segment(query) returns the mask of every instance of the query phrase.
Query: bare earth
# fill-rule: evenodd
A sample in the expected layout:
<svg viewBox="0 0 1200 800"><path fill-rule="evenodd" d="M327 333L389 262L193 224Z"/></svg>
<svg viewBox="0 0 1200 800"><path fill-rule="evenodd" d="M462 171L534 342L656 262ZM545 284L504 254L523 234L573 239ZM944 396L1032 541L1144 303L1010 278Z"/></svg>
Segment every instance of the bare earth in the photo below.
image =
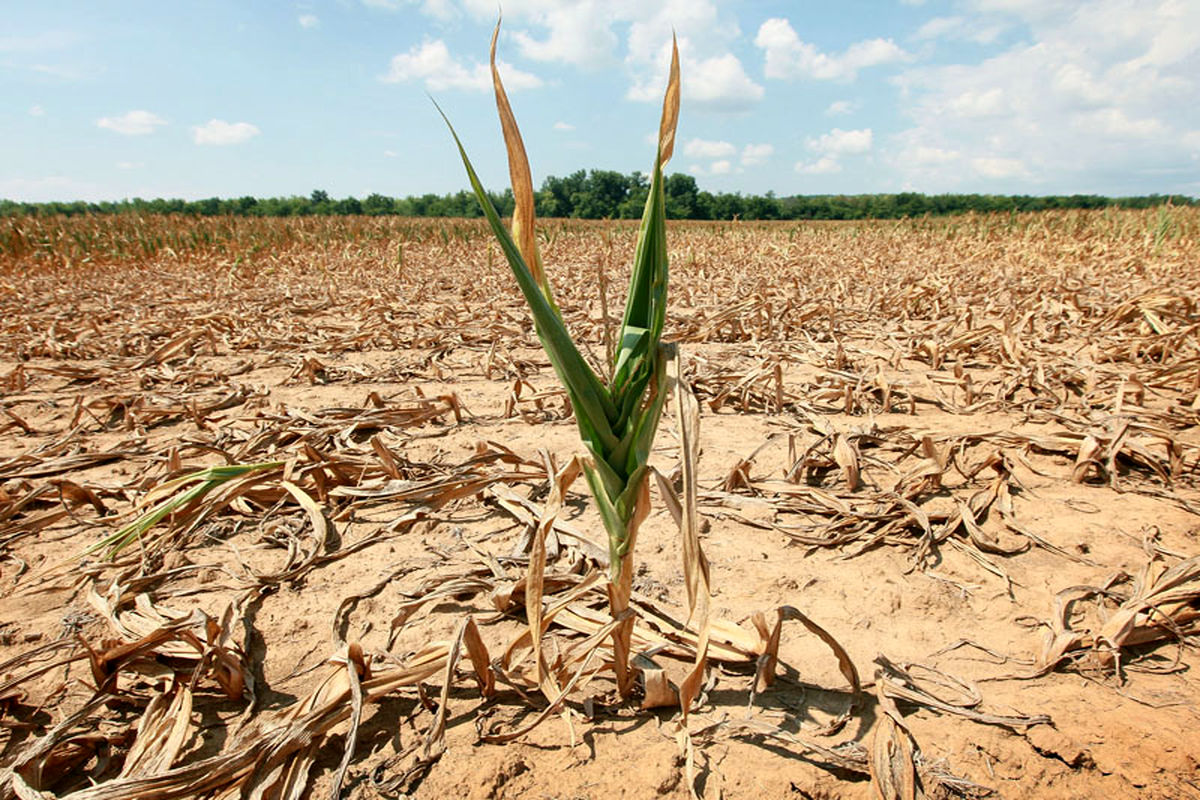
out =
<svg viewBox="0 0 1200 800"><path fill-rule="evenodd" d="M851 224L674 224L670 232L673 310L666 325L700 405L699 515L711 575L714 640L700 697L684 722L677 704L648 709L616 695L604 625L607 543L583 481L574 482L555 521L547 463L561 469L580 450L573 420L505 266L479 223L396 220L11 220L0 223L0 765L0 797L328 797L513 798L1200 797L1197 633L1200 629L1200 213L1173 208ZM622 307L634 225L549 222L540 244L568 322L600 362L605 352L602 274L610 316ZM644 668L680 685L694 658L678 528L652 480L652 510L636 542L634 587ZM529 651L525 579L537 521L547 520L545 678L566 700L551 710ZM99 541L203 480L168 481L222 464L263 465L217 485L116 548ZM655 447L655 467L674 482L680 454L672 402ZM777 664L770 663L770 632L781 621Z"/></svg>

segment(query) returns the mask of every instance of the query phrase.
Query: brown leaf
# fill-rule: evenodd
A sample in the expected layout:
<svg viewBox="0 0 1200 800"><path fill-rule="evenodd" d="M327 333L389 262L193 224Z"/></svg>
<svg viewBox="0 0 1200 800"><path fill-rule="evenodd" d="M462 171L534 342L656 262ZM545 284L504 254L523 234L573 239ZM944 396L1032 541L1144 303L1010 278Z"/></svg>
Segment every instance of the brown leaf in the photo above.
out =
<svg viewBox="0 0 1200 800"><path fill-rule="evenodd" d="M512 220L512 234L520 252L534 278L548 299L553 297L538 251L534 226L535 222L535 203L531 173L525 147L510 104L503 86L496 63L496 53L500 24L498 20L492 36L490 51L490 64L496 103L507 152L511 183L515 202Z"/></svg>
<svg viewBox="0 0 1200 800"><path fill-rule="evenodd" d="M662 114L660 125L658 147L658 155L661 167L665 165L672 157L679 115L681 90L678 47L676 39L673 34L672 56L667 89L664 97Z"/></svg>

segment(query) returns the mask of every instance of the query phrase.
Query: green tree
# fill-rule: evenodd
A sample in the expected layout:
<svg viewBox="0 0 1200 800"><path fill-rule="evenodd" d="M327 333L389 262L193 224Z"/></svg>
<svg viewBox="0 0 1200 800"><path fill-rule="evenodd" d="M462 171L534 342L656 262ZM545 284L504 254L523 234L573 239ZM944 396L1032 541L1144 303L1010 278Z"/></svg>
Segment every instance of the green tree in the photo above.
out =
<svg viewBox="0 0 1200 800"><path fill-rule="evenodd" d="M621 205L625 200L629 191L629 183L627 177L618 172L607 170L591 170L582 189L574 198L573 216L594 219L619 217Z"/></svg>
<svg viewBox="0 0 1200 800"><path fill-rule="evenodd" d="M363 201L362 208L362 212L371 216L377 216L386 215L394 213L395 209L394 203L392 199L381 194L376 193L372 193Z"/></svg>
<svg viewBox="0 0 1200 800"><path fill-rule="evenodd" d="M698 211L698 189L694 176L679 173L674 173L665 178L664 186L666 213L668 218L679 219L695 219Z"/></svg>

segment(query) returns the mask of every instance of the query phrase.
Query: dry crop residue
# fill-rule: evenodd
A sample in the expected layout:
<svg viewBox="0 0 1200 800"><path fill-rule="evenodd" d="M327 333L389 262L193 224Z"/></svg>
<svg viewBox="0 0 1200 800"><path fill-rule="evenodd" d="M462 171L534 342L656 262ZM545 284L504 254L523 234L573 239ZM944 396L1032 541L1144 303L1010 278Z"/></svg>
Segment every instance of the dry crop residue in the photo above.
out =
<svg viewBox="0 0 1200 800"><path fill-rule="evenodd" d="M527 657L524 593L531 534L558 503L552 479L578 448L572 419L507 271L481 223L387 219L11 218L0 225L0 799L42 792L73 798L275 796L547 798L678 797L1200 797L1195 637L1200 617L1200 270L1200 212L1169 208L840 224L672 223L672 311L666 324L701 406L699 500L716 615L730 624L715 636L708 678L681 737L676 711L617 704L603 651L585 645L607 620L601 580L605 536L581 483L571 488L548 526L544 605L551 618L541 651L570 694L550 714ZM620 308L634 224L548 222L540 243L569 326L599 357L606 346L597 282L604 269L609 309ZM642 667L679 683L691 663L678 532L658 488L637 545L635 644L652 651ZM86 549L203 480L169 481L227 463L260 466L196 493L113 555ZM670 480L680 458L670 409L652 461Z"/></svg>

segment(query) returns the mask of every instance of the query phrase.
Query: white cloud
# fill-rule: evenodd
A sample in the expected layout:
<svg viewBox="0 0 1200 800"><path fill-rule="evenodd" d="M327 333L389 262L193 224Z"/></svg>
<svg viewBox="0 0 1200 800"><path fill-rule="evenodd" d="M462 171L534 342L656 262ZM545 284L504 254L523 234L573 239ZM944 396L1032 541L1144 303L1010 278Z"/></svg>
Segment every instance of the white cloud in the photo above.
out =
<svg viewBox="0 0 1200 800"><path fill-rule="evenodd" d="M774 153L774 146L770 144L748 144L740 149L730 142L717 140L691 139L683 145L682 149L685 156L692 159L709 161L708 165L693 165L688 170L694 174L701 175L724 175L742 171L744 168L756 166L766 163Z"/></svg>
<svg viewBox="0 0 1200 800"><path fill-rule="evenodd" d="M704 159L714 159L730 157L736 153L737 149L733 144L723 141L716 141L694 138L685 143L683 149L684 155L691 158Z"/></svg>
<svg viewBox="0 0 1200 800"><path fill-rule="evenodd" d="M800 161L795 164L795 171L806 174L830 174L842 171L841 158L847 156L860 156L870 152L873 144L873 129L844 130L835 128L819 137L806 139L806 146L821 156L815 161L811 162Z"/></svg>
<svg viewBox="0 0 1200 800"><path fill-rule="evenodd" d="M303 14L298 17L298 22L301 27L307 29L314 29L319 27L320 22L318 17L313 14Z"/></svg>
<svg viewBox="0 0 1200 800"><path fill-rule="evenodd" d="M892 138L886 158L898 170L898 178L928 191L988 191L987 181L1005 181L1010 187L1043 192L1102 191L1109 194L1181 191L1200 177L1184 133L1200 128L1200 80L1200 3L1172 0L1083 0L975 0L960 6L960 16L931 21L922 29L927 37L958 37L990 26L1022 30L1021 41L981 60L908 68L895 79L912 125ZM936 158L935 153L954 153L956 158Z"/></svg>
<svg viewBox="0 0 1200 800"><path fill-rule="evenodd" d="M198 145L207 145L222 146L242 143L260 134L259 128L251 123L243 122L231 123L217 119L212 119L206 123L192 128L194 142Z"/></svg>
<svg viewBox="0 0 1200 800"><path fill-rule="evenodd" d="M41 117L45 115L45 110L42 106L38 105L33 105L28 110L28 115L35 117Z"/></svg>
<svg viewBox="0 0 1200 800"><path fill-rule="evenodd" d="M683 99L689 108L718 113L741 113L751 108L764 97L764 89L751 77L733 51L742 39L735 14L724 0L667 0L661 3L618 0L504 0L503 11L507 38L501 41L502 52L507 41L515 44L523 58L592 70L622 67L630 82L626 98L641 102L660 102L666 81L672 35L677 35L683 75ZM491 24L497 16L496 0L363 0L367 5L392 9L416 6L426 15L443 19L466 17L477 23ZM469 83L473 70L464 67L455 86ZM410 75L414 67L402 62L401 73ZM413 50L407 55L433 57Z"/></svg>
<svg viewBox="0 0 1200 800"><path fill-rule="evenodd" d="M969 89L949 100L947 108L950 113L962 117L987 117L1003 114L1008 108L1005 98L1005 91L997 86L989 89Z"/></svg>
<svg viewBox="0 0 1200 800"><path fill-rule="evenodd" d="M681 41L681 73L688 77L682 81L682 97L685 104L711 111L734 113L747 111L760 101L766 91L748 76L740 60L732 53L705 59L691 58ZM642 78L636 79L626 95L628 99L644 102L660 102L665 88L670 59L670 38L659 50L656 69L642 73Z"/></svg>
<svg viewBox="0 0 1200 800"><path fill-rule="evenodd" d="M765 53L764 74L769 78L784 79L807 78L822 80L853 80L860 69L891 63L911 60L911 56L892 40L878 38L860 41L850 45L843 53L836 55L822 53L812 44L802 41L787 19L771 17L761 25L753 43Z"/></svg>
<svg viewBox="0 0 1200 800"><path fill-rule="evenodd" d="M388 158L395 158L399 155L397 152L390 150L383 151L383 155Z"/></svg>
<svg viewBox="0 0 1200 800"><path fill-rule="evenodd" d="M749 144L744 147L741 154L740 162L742 166L756 166L765 163L773 156L775 148L770 144Z"/></svg>
<svg viewBox="0 0 1200 800"><path fill-rule="evenodd" d="M964 27L965 21L963 17L956 16L952 17L935 17L930 19L921 26L913 36L919 40L940 38L958 32Z"/></svg>
<svg viewBox="0 0 1200 800"><path fill-rule="evenodd" d="M569 132L575 130L575 126L562 120L554 122L553 129L557 131Z"/></svg>
<svg viewBox="0 0 1200 800"><path fill-rule="evenodd" d="M841 171L842 167L840 163L833 157L825 156L814 162L797 162L795 165L795 171L805 174L833 174Z"/></svg>
<svg viewBox="0 0 1200 800"><path fill-rule="evenodd" d="M917 146L903 155L907 160L918 165L942 165L951 163L959 160L962 156L958 151L926 146Z"/></svg>
<svg viewBox="0 0 1200 800"><path fill-rule="evenodd" d="M815 139L808 139L807 144L810 149L828 156L862 155L872 150L873 134L870 128L855 130L844 130L835 128L829 132Z"/></svg>
<svg viewBox="0 0 1200 800"><path fill-rule="evenodd" d="M483 91L492 91L492 80L489 65L476 62L467 67L453 58L443 40L427 40L420 45L415 46L406 53L395 55L391 60L388 73L381 78L384 82L393 83L423 81L426 87L433 91L452 89ZM543 83L537 76L516 69L498 60L498 64L507 90L512 91L539 87Z"/></svg>
<svg viewBox="0 0 1200 800"><path fill-rule="evenodd" d="M713 110L736 111L747 110L762 99L765 92L762 86L750 79L738 58L731 53L688 64L690 83L684 83L683 96L696 104Z"/></svg>
<svg viewBox="0 0 1200 800"><path fill-rule="evenodd" d="M1081 114L1077 119L1078 127L1086 131L1098 131L1118 139L1150 139L1168 132L1167 128L1158 118L1130 119L1121 108L1111 107Z"/></svg>
<svg viewBox="0 0 1200 800"><path fill-rule="evenodd" d="M727 159L718 159L710 163L706 166L697 164L689 167L687 172L699 176L712 176L732 174L735 170L733 162Z"/></svg>
<svg viewBox="0 0 1200 800"><path fill-rule="evenodd" d="M549 30L541 39L523 29L513 34L523 56L536 60L567 63L578 66L597 67L611 62L619 39L611 27L614 17L610 4L588 0L572 3L556 3L532 17L531 21Z"/></svg>
<svg viewBox="0 0 1200 800"><path fill-rule="evenodd" d="M1002 179L1027 176L1029 173L1023 162L1018 159L1008 158L984 157L972 159L970 163L975 172L984 177L989 178Z"/></svg>
<svg viewBox="0 0 1200 800"><path fill-rule="evenodd" d="M848 115L854 111L857 106L853 102L846 100L838 100L831 103L826 109L824 113L828 116Z"/></svg>
<svg viewBox="0 0 1200 800"><path fill-rule="evenodd" d="M119 116L99 118L96 123L98 127L110 130L123 135L147 135L152 133L158 128L167 124L165 120L151 112L143 110L133 110Z"/></svg>
<svg viewBox="0 0 1200 800"><path fill-rule="evenodd" d="M739 40L740 32L736 18L728 13L723 17L717 3L712 0L669 0L659 3L635 2L631 0L623 0L612 5L621 9L616 19L629 22L629 34L626 41L626 63L631 66L646 65L658 58L665 78L666 60L661 58L664 53L668 53L673 32L677 37L683 62L698 61L722 55L730 51L730 45Z"/></svg>
<svg viewBox="0 0 1200 800"><path fill-rule="evenodd" d="M144 162L119 161L115 164L117 168L123 170L129 170L140 169L145 166Z"/></svg>
<svg viewBox="0 0 1200 800"><path fill-rule="evenodd" d="M914 35L914 38L921 41L943 39L974 42L978 44L990 44L996 41L1005 30L1007 26L1001 23L984 24L977 20L970 20L960 15L950 17L934 17L922 25Z"/></svg>
<svg viewBox="0 0 1200 800"><path fill-rule="evenodd" d="M1053 74L1052 87L1066 101L1075 105L1094 107L1115 100L1112 90L1096 79L1090 71L1077 63L1065 63Z"/></svg>

